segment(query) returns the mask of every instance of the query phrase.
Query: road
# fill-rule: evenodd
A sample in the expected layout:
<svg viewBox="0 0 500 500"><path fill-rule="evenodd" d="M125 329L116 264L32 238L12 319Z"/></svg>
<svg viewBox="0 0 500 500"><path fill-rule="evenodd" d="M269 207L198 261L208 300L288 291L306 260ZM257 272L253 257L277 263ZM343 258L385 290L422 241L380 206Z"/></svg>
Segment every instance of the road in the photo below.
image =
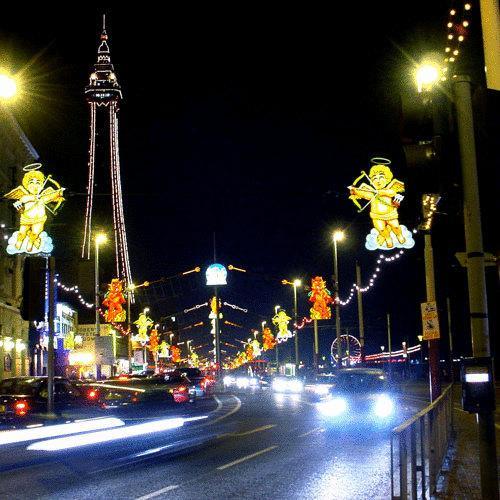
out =
<svg viewBox="0 0 500 500"><path fill-rule="evenodd" d="M25 449L31 442L3 445L0 455L0 498L31 498L86 499L109 498L131 499L172 498L180 499L207 498L315 498L342 499L387 498L389 494L389 466L390 448L388 430L358 425L341 428L332 427L318 414L315 404L300 396L279 396L263 390L254 393L220 394L212 400L198 402L195 408L172 410L168 416L196 416L205 418L187 423L180 428L113 442L60 451L34 451ZM404 409L401 419L425 406L425 400L418 393L401 398L401 405ZM126 421L127 426L155 422L161 415L146 415L139 419Z"/></svg>

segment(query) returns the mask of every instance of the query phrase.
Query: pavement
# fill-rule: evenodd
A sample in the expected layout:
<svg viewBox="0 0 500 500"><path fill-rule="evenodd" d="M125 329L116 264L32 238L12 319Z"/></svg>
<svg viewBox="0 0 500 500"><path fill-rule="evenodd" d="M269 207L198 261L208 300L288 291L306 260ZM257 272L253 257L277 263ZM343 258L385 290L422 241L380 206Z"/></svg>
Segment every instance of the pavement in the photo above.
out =
<svg viewBox="0 0 500 500"><path fill-rule="evenodd" d="M304 396L277 395L267 391L259 391L218 394L214 399L186 408L182 416L201 416L207 418L188 423L182 427L112 442L59 451L38 451L26 449L33 441L2 446L0 457L0 499L36 498L47 499L86 499L113 498L148 500L153 498L198 499L262 498L371 499L389 498L390 425L383 426L369 425L335 426L319 414L316 405ZM425 406L419 395L408 390L401 398L397 424ZM164 415L145 415L140 420L126 422L127 427L142 422L153 426Z"/></svg>
<svg viewBox="0 0 500 500"><path fill-rule="evenodd" d="M460 393L461 387L456 383L453 389L454 397L454 427L455 435L452 441L447 460L439 482L437 498L450 499L460 499L481 500L481 495L479 452L476 418L475 414L469 414L461 409ZM497 406L495 416L497 460L500 465L500 404L500 387L497 386L496 395Z"/></svg>

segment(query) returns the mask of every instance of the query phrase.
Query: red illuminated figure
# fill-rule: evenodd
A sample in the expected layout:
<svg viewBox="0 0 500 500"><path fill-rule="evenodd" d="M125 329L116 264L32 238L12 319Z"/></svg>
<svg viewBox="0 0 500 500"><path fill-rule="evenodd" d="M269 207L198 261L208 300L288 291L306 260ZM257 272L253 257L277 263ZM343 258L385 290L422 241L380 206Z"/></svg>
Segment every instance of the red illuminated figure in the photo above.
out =
<svg viewBox="0 0 500 500"><path fill-rule="evenodd" d="M309 300L314 306L310 309L311 319L317 320L330 319L331 317L331 310L329 305L333 302L330 291L326 288L326 284L322 277L318 276L311 279L311 290L309 293Z"/></svg>
<svg viewBox="0 0 500 500"><path fill-rule="evenodd" d="M108 286L108 290L102 303L107 309L105 316L106 321L110 323L117 322L124 322L126 319L126 313L122 306L126 301L123 294L123 285L121 280L114 278Z"/></svg>

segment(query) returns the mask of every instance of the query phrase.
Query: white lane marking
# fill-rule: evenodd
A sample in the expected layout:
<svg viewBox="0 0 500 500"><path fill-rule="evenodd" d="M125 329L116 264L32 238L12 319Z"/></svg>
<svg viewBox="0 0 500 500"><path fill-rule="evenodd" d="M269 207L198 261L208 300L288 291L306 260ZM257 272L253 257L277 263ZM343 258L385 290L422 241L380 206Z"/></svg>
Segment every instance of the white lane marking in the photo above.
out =
<svg viewBox="0 0 500 500"><path fill-rule="evenodd" d="M240 437L249 435L254 433L263 431L276 427L276 424L269 424L254 429L238 433L235 432L231 433L225 433L217 436L218 439L220 439L228 437Z"/></svg>
<svg viewBox="0 0 500 500"><path fill-rule="evenodd" d="M231 398L232 397L235 399L237 403L235 407L225 414L219 417L212 421L210 421L204 424L202 424L202 426L209 425L216 423L225 418L226 418L240 410L242 404L240 399L232 394Z"/></svg>
<svg viewBox="0 0 500 500"><path fill-rule="evenodd" d="M325 430L320 427L313 429L298 436L299 437L305 437L313 433L318 432L323 432L321 431Z"/></svg>
<svg viewBox="0 0 500 500"><path fill-rule="evenodd" d="M136 500L148 500L156 497L162 495L162 494L176 489L179 488L179 485L171 485L143 496L136 498Z"/></svg>
<svg viewBox="0 0 500 500"><path fill-rule="evenodd" d="M270 451L278 447L277 445L274 445L264 449L231 462L219 467L217 467L217 470L221 470L221 471L238 464Z"/></svg>
<svg viewBox="0 0 500 500"><path fill-rule="evenodd" d="M214 394L214 398L217 403L217 408L211 412L215 412L221 409L223 405L222 401L216 396Z"/></svg>

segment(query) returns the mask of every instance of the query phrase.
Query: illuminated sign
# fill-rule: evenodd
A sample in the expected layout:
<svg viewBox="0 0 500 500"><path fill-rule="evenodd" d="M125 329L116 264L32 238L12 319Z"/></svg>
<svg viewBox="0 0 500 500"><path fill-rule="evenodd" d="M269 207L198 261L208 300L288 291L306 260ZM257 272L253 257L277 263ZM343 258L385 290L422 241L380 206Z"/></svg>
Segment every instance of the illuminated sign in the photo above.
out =
<svg viewBox="0 0 500 500"><path fill-rule="evenodd" d="M209 266L206 271L206 286L212 286L227 285L227 271L225 267L221 264L216 263Z"/></svg>
<svg viewBox="0 0 500 500"><path fill-rule="evenodd" d="M20 221L19 230L15 231L9 239L6 251L10 255L21 253L36 254L40 253L49 254L54 250L52 240L44 230L45 223L47 219L47 211L55 215L64 200L63 194L64 190L50 175L46 177L40 170L42 163L35 163L24 167L25 174L20 185L3 196L8 199L16 200L13 204L14 208L20 213ZM47 187L47 183L53 184Z"/></svg>
<svg viewBox="0 0 500 500"><path fill-rule="evenodd" d="M385 158L371 158L372 166L369 173L362 171L360 176L353 181L352 185L348 187L350 194L349 198L361 212L370 206L370 217L374 226L366 238L365 247L369 250L390 250L394 248L412 248L415 242L410 231L403 225L399 224L398 208L404 197L402 194L405 189L404 183L394 178L390 167L391 161ZM362 199L367 201L362 207L359 201ZM368 182L361 182L364 178Z"/></svg>

